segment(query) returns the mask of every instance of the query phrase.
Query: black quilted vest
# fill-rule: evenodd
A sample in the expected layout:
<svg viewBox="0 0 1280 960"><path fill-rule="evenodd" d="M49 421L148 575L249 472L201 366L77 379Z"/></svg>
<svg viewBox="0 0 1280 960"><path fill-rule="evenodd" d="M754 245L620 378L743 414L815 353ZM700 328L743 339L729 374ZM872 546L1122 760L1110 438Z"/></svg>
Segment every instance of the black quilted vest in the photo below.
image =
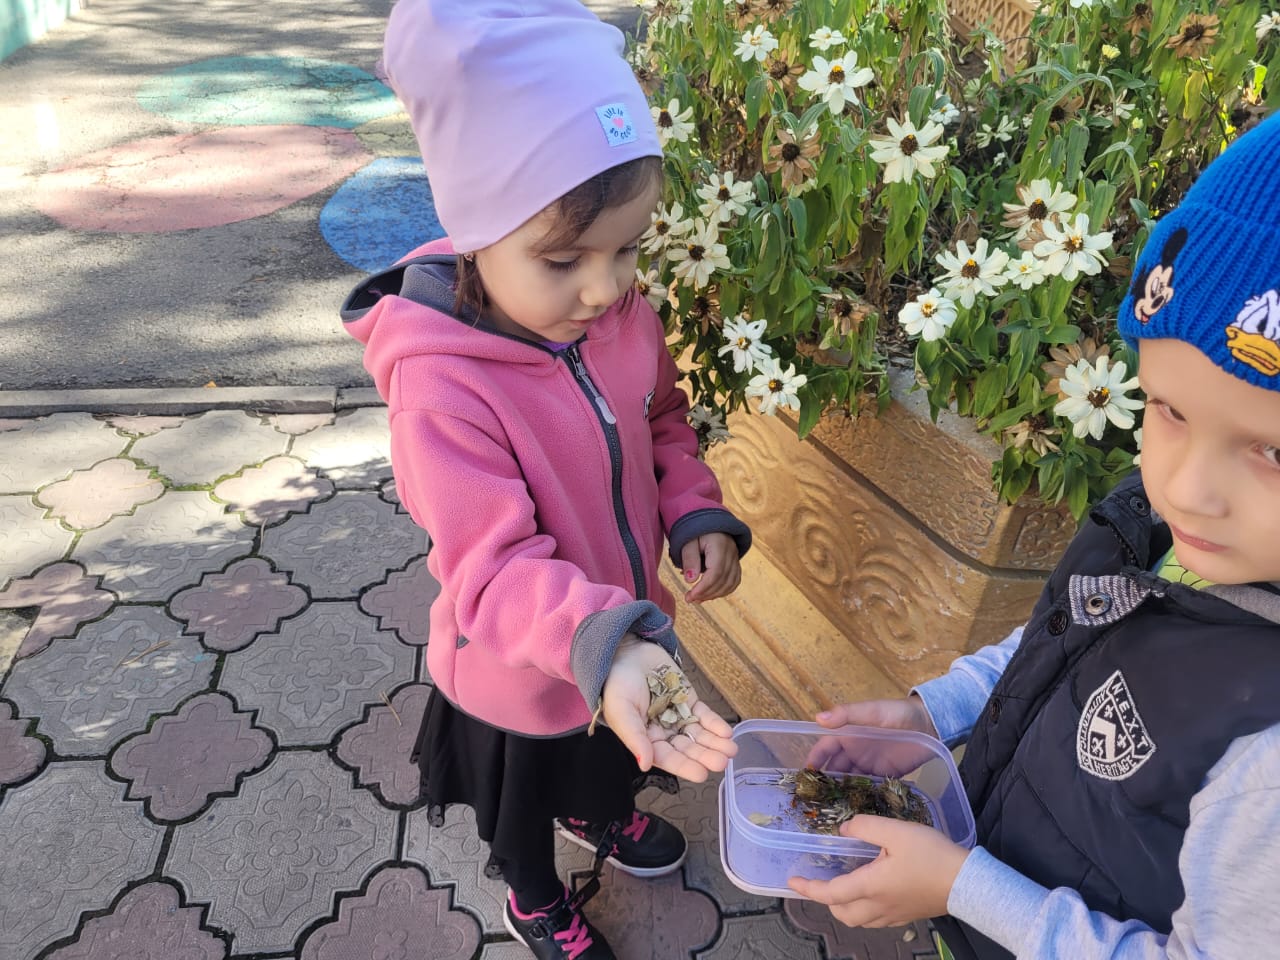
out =
<svg viewBox="0 0 1280 960"><path fill-rule="evenodd" d="M1269 619L1270 587L1194 589L1160 579L1148 570L1172 545L1167 526L1153 517L1137 474L1127 479L1094 510L1051 577L1027 625L1021 645L996 686L966 748L960 769L976 819L978 842L995 857L1046 887L1066 886L1078 891L1089 908L1121 920L1136 919L1165 934L1184 896L1177 861L1193 795L1232 741L1280 722L1280 628ZM957 960L1009 959L1013 954L949 916L934 921ZM1256 595L1248 604L1267 616L1237 606L1240 592Z"/></svg>

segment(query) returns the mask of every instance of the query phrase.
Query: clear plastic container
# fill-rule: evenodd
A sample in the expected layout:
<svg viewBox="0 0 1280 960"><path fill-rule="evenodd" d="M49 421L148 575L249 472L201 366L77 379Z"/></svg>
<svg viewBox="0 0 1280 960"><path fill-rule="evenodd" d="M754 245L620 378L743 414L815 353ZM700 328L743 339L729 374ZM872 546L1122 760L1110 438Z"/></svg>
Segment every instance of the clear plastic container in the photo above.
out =
<svg viewBox="0 0 1280 960"><path fill-rule="evenodd" d="M780 775L812 766L831 774L901 778L925 800L936 827L961 846L972 848L975 838L974 819L953 760L946 746L932 737L911 731L853 726L830 730L807 721L750 720L739 723L732 734L739 751L729 764L720 789L719 811L722 867L737 887L760 896L796 897L786 884L789 876L831 880L877 858L880 848L860 840L805 831L791 805L792 788L779 782Z"/></svg>

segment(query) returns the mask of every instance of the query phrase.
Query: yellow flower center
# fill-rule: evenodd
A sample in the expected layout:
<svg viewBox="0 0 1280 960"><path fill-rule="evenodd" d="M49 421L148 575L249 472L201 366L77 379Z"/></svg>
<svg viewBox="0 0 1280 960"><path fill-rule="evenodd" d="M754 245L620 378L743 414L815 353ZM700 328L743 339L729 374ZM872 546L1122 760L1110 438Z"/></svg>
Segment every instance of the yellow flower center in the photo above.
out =
<svg viewBox="0 0 1280 960"><path fill-rule="evenodd" d="M1087 396L1087 400L1095 407L1102 408L1108 405L1111 394L1109 389L1105 387L1101 387L1093 389Z"/></svg>
<svg viewBox="0 0 1280 960"><path fill-rule="evenodd" d="M980 267L973 258L969 258L961 269L961 276L969 279L978 278L981 273Z"/></svg>
<svg viewBox="0 0 1280 960"><path fill-rule="evenodd" d="M1041 199L1035 199L1029 206L1027 210L1028 216L1032 220L1043 220L1048 214L1048 208L1046 203Z"/></svg>
<svg viewBox="0 0 1280 960"><path fill-rule="evenodd" d="M695 260L702 260L706 252L703 245L691 243L687 245L687 249L689 258Z"/></svg>
<svg viewBox="0 0 1280 960"><path fill-rule="evenodd" d="M768 388L770 392L778 392L782 390L783 386L782 382L775 378L768 380Z"/></svg>
<svg viewBox="0 0 1280 960"><path fill-rule="evenodd" d="M1069 235L1063 244L1067 251L1071 253L1075 253L1084 249L1084 245L1082 237L1075 235Z"/></svg>
<svg viewBox="0 0 1280 960"><path fill-rule="evenodd" d="M936 314L937 306L933 301L925 301L920 304L921 312L924 317L929 318Z"/></svg>
<svg viewBox="0 0 1280 960"><path fill-rule="evenodd" d="M660 111L658 119L658 126L668 128L673 126L674 122L668 110L664 109Z"/></svg>
<svg viewBox="0 0 1280 960"><path fill-rule="evenodd" d="M843 84L845 77L845 72L842 66L837 64L832 66L829 73L828 81L833 84Z"/></svg>
<svg viewBox="0 0 1280 960"><path fill-rule="evenodd" d="M740 336L736 342L738 349L743 350L747 350L751 342L746 336Z"/></svg>
<svg viewBox="0 0 1280 960"><path fill-rule="evenodd" d="M722 185L717 192L717 198L722 202L728 202L731 198L731 194L728 188Z"/></svg>
<svg viewBox="0 0 1280 960"><path fill-rule="evenodd" d="M900 150L906 156L912 155L918 148L918 141L916 136L909 134L902 139L900 143Z"/></svg>

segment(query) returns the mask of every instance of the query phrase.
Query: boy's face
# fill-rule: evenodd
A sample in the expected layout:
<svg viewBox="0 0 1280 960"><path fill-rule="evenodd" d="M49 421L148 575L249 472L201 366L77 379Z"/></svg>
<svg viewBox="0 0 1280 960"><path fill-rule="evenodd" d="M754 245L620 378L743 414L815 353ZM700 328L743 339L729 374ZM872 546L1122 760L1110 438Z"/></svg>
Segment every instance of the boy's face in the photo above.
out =
<svg viewBox="0 0 1280 960"><path fill-rule="evenodd" d="M569 248L541 251L538 246L554 225L555 208L548 208L496 243L475 253L475 259L490 305L491 319L501 331L530 339L563 343L574 341L635 283L639 238L648 228L660 192L656 182L624 205L603 210L592 225Z"/></svg>
<svg viewBox="0 0 1280 960"><path fill-rule="evenodd" d="M1189 343L1169 339L1141 340L1139 380L1148 400L1143 422L1142 477L1152 506L1172 528L1176 558L1188 570L1209 581L1225 584L1280 580L1280 392L1252 385L1225 372Z"/></svg>

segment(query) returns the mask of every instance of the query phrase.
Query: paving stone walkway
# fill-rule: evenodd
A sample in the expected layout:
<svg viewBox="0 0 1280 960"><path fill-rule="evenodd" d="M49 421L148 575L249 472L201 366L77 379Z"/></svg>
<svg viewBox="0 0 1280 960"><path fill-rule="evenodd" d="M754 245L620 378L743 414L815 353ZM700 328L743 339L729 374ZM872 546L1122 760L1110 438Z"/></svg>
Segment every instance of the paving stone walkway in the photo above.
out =
<svg viewBox="0 0 1280 960"><path fill-rule="evenodd" d="M422 667L429 604L438 590L424 563L428 540L399 506L392 483L383 409L370 407L328 415L257 415L229 409L182 417L62 415L0 422L0 827L0 960L285 960L515 960L529 955L502 928L502 884L483 875L487 851L466 808L451 808L443 826L429 824L408 754L431 687ZM934 956L923 927L863 932L841 927L821 906L747 896L729 883L719 867L715 782L642 797L642 804L678 823L690 839L689 859L679 873L647 883L607 869L590 913L625 960L923 960ZM559 850L565 875L589 869L589 853L568 843Z"/></svg>

